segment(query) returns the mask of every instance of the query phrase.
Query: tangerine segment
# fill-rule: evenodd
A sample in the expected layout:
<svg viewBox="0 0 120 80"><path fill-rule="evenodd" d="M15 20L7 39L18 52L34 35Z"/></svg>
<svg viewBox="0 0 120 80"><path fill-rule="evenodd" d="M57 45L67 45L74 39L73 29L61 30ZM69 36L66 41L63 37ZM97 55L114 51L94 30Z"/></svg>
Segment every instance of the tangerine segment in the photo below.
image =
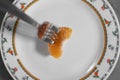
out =
<svg viewBox="0 0 120 80"><path fill-rule="evenodd" d="M62 54L63 51L62 50L63 43L65 40L70 38L72 31L72 29L67 27L60 27L59 30L60 30L58 34L57 33L57 37L54 41L56 42L53 44L48 44L48 48L51 55L52 56L55 58L60 58Z"/></svg>

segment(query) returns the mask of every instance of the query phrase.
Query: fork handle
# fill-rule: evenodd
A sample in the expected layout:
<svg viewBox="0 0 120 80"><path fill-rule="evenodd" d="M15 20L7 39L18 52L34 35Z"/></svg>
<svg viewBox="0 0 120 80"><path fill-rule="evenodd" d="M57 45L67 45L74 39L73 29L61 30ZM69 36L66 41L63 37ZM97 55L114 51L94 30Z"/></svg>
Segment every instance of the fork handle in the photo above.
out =
<svg viewBox="0 0 120 80"><path fill-rule="evenodd" d="M17 7L12 4L11 4L6 0L0 0L0 10L3 12L8 12L13 15L19 18L20 19L21 19L26 22L32 25L33 26L37 27L39 24L39 23L25 13L21 10L17 8Z"/></svg>

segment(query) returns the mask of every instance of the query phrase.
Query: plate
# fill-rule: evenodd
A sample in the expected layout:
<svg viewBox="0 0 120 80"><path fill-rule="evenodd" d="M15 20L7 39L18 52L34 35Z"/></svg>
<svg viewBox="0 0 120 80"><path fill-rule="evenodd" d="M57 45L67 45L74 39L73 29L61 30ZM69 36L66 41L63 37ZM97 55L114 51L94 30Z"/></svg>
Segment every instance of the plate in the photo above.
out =
<svg viewBox="0 0 120 80"><path fill-rule="evenodd" d="M66 41L65 42L63 46L63 53L61 57L62 58L57 59L53 58L49 53L47 44L37 38L37 29L21 20L18 19L14 16L8 13L7 12L2 23L0 36L1 38L1 52L2 58L6 67L6 68L14 80L106 80L108 77L112 72L118 60L119 54L119 36L120 38L119 31L119 23L116 15L110 4L105 0L50 0L15 0L13 4L36 20L41 23L44 21L49 21L59 26L65 26L70 27L73 31L70 39Z"/></svg>

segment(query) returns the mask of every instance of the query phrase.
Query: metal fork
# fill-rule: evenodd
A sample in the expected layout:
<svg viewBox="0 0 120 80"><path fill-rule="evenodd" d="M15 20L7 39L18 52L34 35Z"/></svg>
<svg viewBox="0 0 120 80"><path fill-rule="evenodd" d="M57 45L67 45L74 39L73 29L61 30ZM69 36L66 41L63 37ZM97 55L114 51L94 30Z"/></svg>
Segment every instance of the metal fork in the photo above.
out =
<svg viewBox="0 0 120 80"><path fill-rule="evenodd" d="M58 27L54 25L49 22L45 22L42 24L39 23L35 20L29 16L21 10L17 8L17 7L12 4L9 3L8 0L0 0L0 10L2 10L2 12L8 12L13 15L19 18L20 19L21 19L26 22L37 28L38 28L38 37L44 41L50 44L53 44L54 42L55 37L56 39L56 34L60 32L59 31Z"/></svg>

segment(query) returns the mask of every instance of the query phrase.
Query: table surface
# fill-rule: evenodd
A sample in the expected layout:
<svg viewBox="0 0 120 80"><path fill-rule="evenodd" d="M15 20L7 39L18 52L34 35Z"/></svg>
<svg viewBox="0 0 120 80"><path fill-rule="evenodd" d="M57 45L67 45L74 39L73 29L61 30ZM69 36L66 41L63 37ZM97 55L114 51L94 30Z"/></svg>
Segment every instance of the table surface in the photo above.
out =
<svg viewBox="0 0 120 80"><path fill-rule="evenodd" d="M5 68L4 64L3 64L1 56L0 57L0 80L13 80L9 74L8 73L6 69ZM108 79L109 80L120 80L120 68L119 70L120 66L120 57L118 61L118 62L114 70ZM112 6L117 15L117 16L119 20L120 23L120 0L108 0ZM0 25L1 23L1 22L4 16L4 13L0 12ZM8 0L12 3L13 0Z"/></svg>

